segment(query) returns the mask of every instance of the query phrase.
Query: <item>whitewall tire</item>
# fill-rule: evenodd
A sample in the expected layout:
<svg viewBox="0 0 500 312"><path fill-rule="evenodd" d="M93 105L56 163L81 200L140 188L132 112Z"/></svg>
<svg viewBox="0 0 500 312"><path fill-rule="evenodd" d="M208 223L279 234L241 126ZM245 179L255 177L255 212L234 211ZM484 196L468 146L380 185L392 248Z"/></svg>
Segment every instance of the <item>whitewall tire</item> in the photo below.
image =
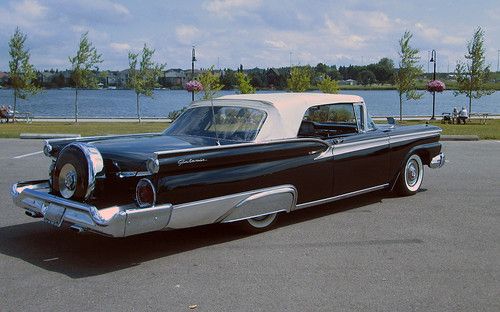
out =
<svg viewBox="0 0 500 312"><path fill-rule="evenodd" d="M264 216L247 219L242 221L241 224L244 230L250 232L262 232L267 230L273 225L277 218L277 213L273 213Z"/></svg>
<svg viewBox="0 0 500 312"><path fill-rule="evenodd" d="M422 183L423 179L424 171L422 159L417 154L413 154L408 158L403 167L398 178L397 185L396 185L398 193L402 195L412 195L416 193L419 189Z"/></svg>

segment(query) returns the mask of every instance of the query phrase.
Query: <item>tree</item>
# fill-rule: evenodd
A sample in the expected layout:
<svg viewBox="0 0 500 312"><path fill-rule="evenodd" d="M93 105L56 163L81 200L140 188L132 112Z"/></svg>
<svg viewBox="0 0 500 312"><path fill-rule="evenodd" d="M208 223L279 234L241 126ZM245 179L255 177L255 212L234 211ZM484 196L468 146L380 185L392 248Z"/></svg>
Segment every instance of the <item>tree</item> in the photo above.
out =
<svg viewBox="0 0 500 312"><path fill-rule="evenodd" d="M287 81L288 89L293 92L304 92L310 88L311 74L311 70L307 67L293 67L291 70L290 77Z"/></svg>
<svg viewBox="0 0 500 312"><path fill-rule="evenodd" d="M327 93L334 94L338 93L339 89L338 85L336 81L331 79L330 77L325 75L318 85L319 90L323 92L323 93Z"/></svg>
<svg viewBox="0 0 500 312"><path fill-rule="evenodd" d="M98 69L97 64L102 63L101 54L98 54L92 43L88 39L88 32L85 32L81 37L77 54L73 57L68 57L72 67L71 72L71 76L75 89L75 122L78 122L78 90L82 88L97 88L98 81L96 76L93 71L97 71Z"/></svg>
<svg viewBox="0 0 500 312"><path fill-rule="evenodd" d="M372 84L376 82L376 77L374 73L372 71L368 70L362 70L358 75L358 81L360 81L362 85L367 85Z"/></svg>
<svg viewBox="0 0 500 312"><path fill-rule="evenodd" d="M326 65L322 63L318 63L315 68L315 72L319 74L327 74L330 70L330 68Z"/></svg>
<svg viewBox="0 0 500 312"><path fill-rule="evenodd" d="M128 52L129 68L129 72L127 86L135 91L136 95L136 105L138 121L141 122L140 107L140 94L148 97L152 97L154 88L160 86L158 82L159 77L163 74L164 64L157 64L152 60L155 50L148 48L145 43L142 51L139 53Z"/></svg>
<svg viewBox="0 0 500 312"><path fill-rule="evenodd" d="M203 93L204 91L203 99L206 100L213 99L218 91L220 91L223 87L223 86L220 82L220 77L212 72L214 67L215 66L211 66L208 70L205 71L200 75L198 79L203 86Z"/></svg>
<svg viewBox="0 0 500 312"><path fill-rule="evenodd" d="M37 77L37 74L33 66L30 62L30 55L29 50L25 47L25 43L27 36L17 27L13 35L10 39L9 44L10 49L9 53L11 58L9 65L11 85L13 89L14 97L14 101L13 105L14 115L13 120L15 120L15 116L17 101L17 99L26 99L42 90L34 84Z"/></svg>
<svg viewBox="0 0 500 312"><path fill-rule="evenodd" d="M479 26L475 31L472 40L468 42L467 47L466 62L458 62L456 66L455 72L458 90L454 92L455 96L464 93L469 100L469 114L472 110L472 98L477 99L483 96L492 94L495 91L487 88L486 84L489 78L490 72L489 66L485 65L484 31Z"/></svg>
<svg viewBox="0 0 500 312"><path fill-rule="evenodd" d="M241 94L248 94L255 93L255 89L251 84L250 79L247 75L242 72L237 72L236 74L237 84Z"/></svg>
<svg viewBox="0 0 500 312"><path fill-rule="evenodd" d="M237 83L237 79L234 71L230 69L225 69L222 76L221 75L220 81L223 85L223 89L228 90L232 90Z"/></svg>
<svg viewBox="0 0 500 312"><path fill-rule="evenodd" d="M370 64L366 66L366 69L374 73L376 80L380 83L392 83L394 78L393 78L395 70L394 67L394 63L391 59L387 58L382 58L378 63Z"/></svg>
<svg viewBox="0 0 500 312"><path fill-rule="evenodd" d="M399 94L400 114L400 122L402 119L402 114L403 96L405 96L407 100L415 100L420 98L424 95L416 91L416 79L423 73L422 66L418 65L419 58L418 54L419 50L410 46L410 41L413 35L408 31L406 31L399 41L400 50L398 52L400 58L399 67L395 79L397 89Z"/></svg>

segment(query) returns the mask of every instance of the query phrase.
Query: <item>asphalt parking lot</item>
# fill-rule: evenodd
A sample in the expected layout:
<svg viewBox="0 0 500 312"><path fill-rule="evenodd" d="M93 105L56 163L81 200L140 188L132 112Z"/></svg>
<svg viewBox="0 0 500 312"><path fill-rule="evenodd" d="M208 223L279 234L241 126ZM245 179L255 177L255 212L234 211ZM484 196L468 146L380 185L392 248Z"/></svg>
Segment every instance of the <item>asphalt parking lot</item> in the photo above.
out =
<svg viewBox="0 0 500 312"><path fill-rule="evenodd" d="M48 160L39 152L43 144L39 141L2 139L0 145L0 311L231 311L500 311L500 141L460 142L443 142L448 163L439 170L426 169L422 191L412 197L398 198L384 192L370 194L281 216L274 230L255 235L243 235L232 226L218 225L175 231L151 233L123 239L112 239L90 234L80 235L65 229L59 229L27 216L11 202L9 192L11 184L19 180L40 179L47 176Z"/></svg>

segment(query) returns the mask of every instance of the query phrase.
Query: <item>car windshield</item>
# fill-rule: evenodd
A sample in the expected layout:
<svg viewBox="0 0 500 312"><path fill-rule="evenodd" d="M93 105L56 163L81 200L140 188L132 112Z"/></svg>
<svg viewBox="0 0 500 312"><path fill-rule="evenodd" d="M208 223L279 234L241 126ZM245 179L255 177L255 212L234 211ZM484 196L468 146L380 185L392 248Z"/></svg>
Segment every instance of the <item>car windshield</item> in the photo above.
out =
<svg viewBox="0 0 500 312"><path fill-rule="evenodd" d="M202 106L189 109L178 118L164 133L165 135L178 136L191 136L217 138L221 140L240 141L253 141L257 135L267 115L264 111L252 108L232 106L214 106L213 109L209 106Z"/></svg>

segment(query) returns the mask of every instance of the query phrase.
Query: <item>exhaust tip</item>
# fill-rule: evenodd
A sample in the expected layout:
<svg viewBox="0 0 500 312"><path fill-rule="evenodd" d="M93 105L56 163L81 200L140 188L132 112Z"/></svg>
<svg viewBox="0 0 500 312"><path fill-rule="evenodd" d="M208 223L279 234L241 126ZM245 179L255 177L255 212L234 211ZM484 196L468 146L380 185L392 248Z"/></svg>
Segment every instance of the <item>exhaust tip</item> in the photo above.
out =
<svg viewBox="0 0 500 312"><path fill-rule="evenodd" d="M75 232L77 233L81 233L85 231L84 228L80 227L82 226L73 225L69 227L71 228L70 229Z"/></svg>
<svg viewBox="0 0 500 312"><path fill-rule="evenodd" d="M27 210L25 210L25 214L28 216L35 218L40 218L43 216L35 212Z"/></svg>

